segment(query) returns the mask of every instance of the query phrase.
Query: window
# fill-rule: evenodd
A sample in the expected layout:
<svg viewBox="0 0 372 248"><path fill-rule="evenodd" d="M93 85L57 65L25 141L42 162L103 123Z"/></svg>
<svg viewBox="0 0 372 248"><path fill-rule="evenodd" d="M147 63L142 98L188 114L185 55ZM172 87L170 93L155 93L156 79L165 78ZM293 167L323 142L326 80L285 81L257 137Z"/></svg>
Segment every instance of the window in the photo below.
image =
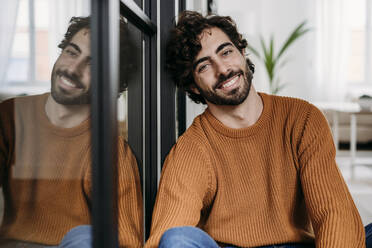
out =
<svg viewBox="0 0 372 248"><path fill-rule="evenodd" d="M11 50L8 62L6 64L6 70L2 86L9 88L15 88L12 94L26 93L27 94L48 91L50 86L50 72L56 59L61 50L56 46L62 39L69 20L73 16L84 16L89 15L90 9L90 1L86 0L76 1L77 0L61 1L37 0L19 0L13 41L10 50Z"/></svg>
<svg viewBox="0 0 372 248"><path fill-rule="evenodd" d="M369 0L356 0L352 1L347 1L346 4L347 4L346 9L348 10L347 23L347 30L349 33L349 41L348 62L347 81L352 84L362 84L371 83L371 53L371 49L370 49L372 30L371 31L370 17L372 13L370 5Z"/></svg>
<svg viewBox="0 0 372 248"><path fill-rule="evenodd" d="M43 85L47 85L50 77L49 73L51 69L49 61L48 36L49 32L48 27L48 19L49 21L48 11L50 3L46 0L20 0L19 5L16 28L13 45L5 81L6 80L8 84L21 84L29 83Z"/></svg>

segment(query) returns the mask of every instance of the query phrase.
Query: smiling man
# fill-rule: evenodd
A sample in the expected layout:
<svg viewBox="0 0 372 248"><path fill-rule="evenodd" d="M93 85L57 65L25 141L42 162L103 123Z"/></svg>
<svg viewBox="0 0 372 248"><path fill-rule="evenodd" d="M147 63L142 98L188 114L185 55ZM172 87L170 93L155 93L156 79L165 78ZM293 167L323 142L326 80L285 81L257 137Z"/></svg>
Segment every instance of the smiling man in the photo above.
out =
<svg viewBox="0 0 372 248"><path fill-rule="evenodd" d="M180 15L177 25L171 32L167 48L167 65L177 85L185 90L191 99L208 106L204 113L196 117L193 123L172 148L164 164L154 212L150 238L147 242L146 247L204 247L315 247L320 248L365 247L365 232L358 212L335 162L335 149L327 122L321 112L309 103L299 99L275 96L256 92L252 83L254 66L244 54L247 43L238 32L235 24L230 17L212 16L204 17L195 12L186 11Z"/></svg>
<svg viewBox="0 0 372 248"><path fill-rule="evenodd" d="M54 65L51 78L51 93L39 95L14 98L0 104L0 180L4 197L4 215L0 230L0 247L41 247L61 245L61 247L91 247L91 229L89 225L91 221L91 157L90 112L91 70L90 17L73 17L63 40L59 45L62 51ZM142 197L136 160L130 149L122 137L118 137L117 198L118 230L120 247L142 247ZM120 19L120 92L126 89L128 81L133 71L130 60L134 59L132 53L136 51L125 20Z"/></svg>

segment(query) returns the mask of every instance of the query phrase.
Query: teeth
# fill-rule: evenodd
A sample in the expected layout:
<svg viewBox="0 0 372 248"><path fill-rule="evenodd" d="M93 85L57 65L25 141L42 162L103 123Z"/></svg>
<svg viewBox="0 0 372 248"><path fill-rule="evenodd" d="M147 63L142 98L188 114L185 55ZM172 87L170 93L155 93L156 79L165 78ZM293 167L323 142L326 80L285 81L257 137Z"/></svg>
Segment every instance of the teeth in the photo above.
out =
<svg viewBox="0 0 372 248"><path fill-rule="evenodd" d="M62 82L67 85L71 87L72 87L76 88L75 84L72 83L65 78L63 77L61 77Z"/></svg>
<svg viewBox="0 0 372 248"><path fill-rule="evenodd" d="M238 80L239 76L236 76L235 78L231 80L227 83L222 86L222 88L226 88L232 85Z"/></svg>

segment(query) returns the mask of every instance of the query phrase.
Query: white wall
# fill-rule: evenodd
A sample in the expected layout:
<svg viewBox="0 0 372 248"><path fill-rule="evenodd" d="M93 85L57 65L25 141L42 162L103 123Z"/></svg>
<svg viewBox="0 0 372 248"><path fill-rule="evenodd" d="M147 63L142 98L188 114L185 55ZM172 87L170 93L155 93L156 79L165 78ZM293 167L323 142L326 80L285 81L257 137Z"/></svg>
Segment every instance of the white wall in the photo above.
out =
<svg viewBox="0 0 372 248"><path fill-rule="evenodd" d="M272 34L275 42L274 45L277 51L293 29L300 23L306 19L308 20L308 26L313 27L312 19L313 11L311 1L299 0L262 0L258 1L254 0L217 0L217 4L218 14L231 16L237 23L239 31L243 33L250 45L259 48L259 38L261 34L267 41ZM313 83L315 79L314 67L315 33L311 31L294 43L289 49L284 59L290 60L279 75L282 82L286 82L286 87L278 94L303 98L312 101L318 100ZM250 56L256 65L256 73L254 80L254 84L257 90L268 92L268 81L264 67L265 66L252 55Z"/></svg>

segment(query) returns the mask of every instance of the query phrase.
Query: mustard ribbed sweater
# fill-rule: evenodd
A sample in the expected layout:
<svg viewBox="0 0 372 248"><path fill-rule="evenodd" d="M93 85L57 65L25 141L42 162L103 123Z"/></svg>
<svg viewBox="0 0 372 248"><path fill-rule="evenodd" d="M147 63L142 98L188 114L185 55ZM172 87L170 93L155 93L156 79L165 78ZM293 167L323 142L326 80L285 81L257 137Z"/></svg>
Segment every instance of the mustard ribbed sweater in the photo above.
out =
<svg viewBox="0 0 372 248"><path fill-rule="evenodd" d="M54 126L49 121L45 113L45 104L48 94L38 96L22 97L6 101L0 104L0 179L4 195L5 207L3 220L0 230L0 239L16 240L51 245L57 245L65 234L72 228L79 225L90 223L91 203L91 152L90 121L88 120L76 127L66 129ZM129 148L122 138L119 138L118 147L118 216L119 242L121 246L130 247L142 247L142 197L136 160Z"/></svg>
<svg viewBox="0 0 372 248"><path fill-rule="evenodd" d="M172 227L189 225L200 227L219 243L235 245L241 247L253 247L276 244L302 242L315 242L317 248L365 248L364 230L360 217L341 174L335 162L335 150L331 134L327 122L321 112L312 105L302 100L268 95L260 93L264 106L260 119L254 125L241 129L233 129L225 126L213 116L208 109L201 115L196 117L192 125L180 138L169 154L164 165L154 212L150 238L145 247L156 247L163 232Z"/></svg>

